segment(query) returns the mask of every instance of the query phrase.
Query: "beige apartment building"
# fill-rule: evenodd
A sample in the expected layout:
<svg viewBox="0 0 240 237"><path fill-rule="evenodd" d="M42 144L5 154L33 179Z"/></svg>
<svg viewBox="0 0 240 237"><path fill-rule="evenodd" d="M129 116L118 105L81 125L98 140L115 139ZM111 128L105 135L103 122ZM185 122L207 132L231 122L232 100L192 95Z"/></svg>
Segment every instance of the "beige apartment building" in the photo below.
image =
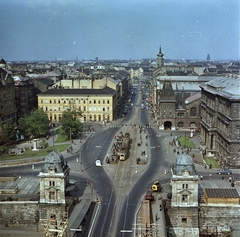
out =
<svg viewBox="0 0 240 237"><path fill-rule="evenodd" d="M53 125L57 124L61 121L62 117L62 113L68 108L73 108L82 112L82 117L78 118L82 121L101 121L105 122L108 121L112 121L116 119L118 115L118 104L117 100L116 91L108 87L105 87L101 89L51 89L44 92L38 95L38 107L42 109L47 113L49 119Z"/></svg>

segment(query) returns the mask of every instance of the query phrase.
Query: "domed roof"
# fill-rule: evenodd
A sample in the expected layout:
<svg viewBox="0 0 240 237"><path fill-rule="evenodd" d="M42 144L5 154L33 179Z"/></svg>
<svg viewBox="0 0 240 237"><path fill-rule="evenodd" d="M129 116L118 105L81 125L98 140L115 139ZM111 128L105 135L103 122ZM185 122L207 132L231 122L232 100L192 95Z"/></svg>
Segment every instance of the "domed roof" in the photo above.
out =
<svg viewBox="0 0 240 237"><path fill-rule="evenodd" d="M185 152L187 151L184 151L184 152L176 157L176 165L193 165L194 163L192 157Z"/></svg>
<svg viewBox="0 0 240 237"><path fill-rule="evenodd" d="M194 163L192 157L185 152L187 151L184 151L184 152L176 157L176 162L173 166L173 174L176 175L181 176L183 171L186 170L192 175L196 175L197 173L195 169Z"/></svg>
<svg viewBox="0 0 240 237"><path fill-rule="evenodd" d="M64 162L64 158L62 154L57 152L54 150L48 154L45 159L45 163L42 171L44 172L48 172L49 167L53 167L54 168L56 173L60 173L65 171L64 170L68 167L67 166Z"/></svg>
<svg viewBox="0 0 240 237"><path fill-rule="evenodd" d="M64 162L64 159L62 154L57 152L54 150L48 154L45 159L45 162L52 163L59 163Z"/></svg>

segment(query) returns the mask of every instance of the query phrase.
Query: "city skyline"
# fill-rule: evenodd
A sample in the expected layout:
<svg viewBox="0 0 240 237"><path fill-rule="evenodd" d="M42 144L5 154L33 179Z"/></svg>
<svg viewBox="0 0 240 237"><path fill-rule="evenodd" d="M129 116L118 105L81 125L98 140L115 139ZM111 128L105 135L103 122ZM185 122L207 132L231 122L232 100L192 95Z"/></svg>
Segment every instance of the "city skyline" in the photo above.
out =
<svg viewBox="0 0 240 237"><path fill-rule="evenodd" d="M0 29L1 35L0 54L6 61L51 60L59 57L64 60L87 59L93 59L97 57L101 60L155 58L161 44L165 59L194 59L205 60L209 53L212 60L239 60L240 56L239 37L239 1L235 0L231 1L217 0L205 1L207 0L197 1L185 0L181 1L173 0L131 0L127 1L94 0L90 1L84 0L79 1L73 0L0 0Z"/></svg>

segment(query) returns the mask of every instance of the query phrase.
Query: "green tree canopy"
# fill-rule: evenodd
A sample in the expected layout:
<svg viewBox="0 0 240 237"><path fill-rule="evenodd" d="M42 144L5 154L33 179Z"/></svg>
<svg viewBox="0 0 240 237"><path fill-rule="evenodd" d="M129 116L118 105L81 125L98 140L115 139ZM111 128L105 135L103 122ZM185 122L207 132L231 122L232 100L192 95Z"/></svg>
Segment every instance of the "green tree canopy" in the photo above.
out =
<svg viewBox="0 0 240 237"><path fill-rule="evenodd" d="M61 130L64 135L68 137L70 137L70 132L71 134L72 135L76 135L82 132L82 126L83 126L80 120L81 114L82 114L81 111L76 111L78 110L74 109L69 108L63 112L62 116L61 125L62 123L62 128Z"/></svg>
<svg viewBox="0 0 240 237"><path fill-rule="evenodd" d="M6 143L10 141L15 141L17 139L16 134L16 126L12 118L8 119L4 124L1 124L0 137L1 144L2 143Z"/></svg>
<svg viewBox="0 0 240 237"><path fill-rule="evenodd" d="M25 135L34 136L41 136L46 135L47 132L49 128L49 122L47 114L41 109L35 109L31 111L29 115L27 115L24 117L19 119L20 130L24 132Z"/></svg>

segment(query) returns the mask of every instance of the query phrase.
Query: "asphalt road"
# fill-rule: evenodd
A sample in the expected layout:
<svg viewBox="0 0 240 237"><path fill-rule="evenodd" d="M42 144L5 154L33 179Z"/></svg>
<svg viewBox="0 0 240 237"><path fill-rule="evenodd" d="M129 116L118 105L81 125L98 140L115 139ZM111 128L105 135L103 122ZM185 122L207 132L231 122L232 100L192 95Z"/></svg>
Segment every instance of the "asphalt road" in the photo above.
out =
<svg viewBox="0 0 240 237"><path fill-rule="evenodd" d="M78 182L83 185L88 181L93 187L93 199L99 199L101 203L99 213L92 232L91 236L104 237L118 236L125 237L133 236L135 219L135 216L144 195L154 181L158 180L163 184L169 183L170 179L170 173L164 174L170 168L170 164L174 162L177 154L173 154L172 147L168 147L165 139L169 137L169 131L160 131L155 127L146 128L146 135L148 135L148 155L147 164L136 168L136 157L139 151L136 143L139 132L137 128L132 128L129 124L152 124L148 115L148 111L140 108L141 102L141 96L136 90L132 100L134 106L129 105L128 112L125 117L115 122L113 126L107 126L93 134L84 144L80 153L66 159L71 170L70 175L70 179ZM130 156L127 160L113 165L106 164L105 159L110 150L114 136L121 131L129 131L132 137ZM5 167L0 169L1 175L7 175L14 174L24 176L36 177L44 164L35 164L34 170L31 165L24 165L17 167ZM213 171L197 165L196 170L203 175L204 179L200 182L203 186L209 185L216 186L215 180L219 181L219 185L224 185L223 181L220 183L221 177ZM103 167L98 167L95 166L95 159L101 160ZM182 134L183 132L174 130L174 134ZM239 179L239 172L237 172L234 178ZM209 173L213 174L210 181ZM160 146L159 150L156 146ZM225 185L228 185L226 181Z"/></svg>

